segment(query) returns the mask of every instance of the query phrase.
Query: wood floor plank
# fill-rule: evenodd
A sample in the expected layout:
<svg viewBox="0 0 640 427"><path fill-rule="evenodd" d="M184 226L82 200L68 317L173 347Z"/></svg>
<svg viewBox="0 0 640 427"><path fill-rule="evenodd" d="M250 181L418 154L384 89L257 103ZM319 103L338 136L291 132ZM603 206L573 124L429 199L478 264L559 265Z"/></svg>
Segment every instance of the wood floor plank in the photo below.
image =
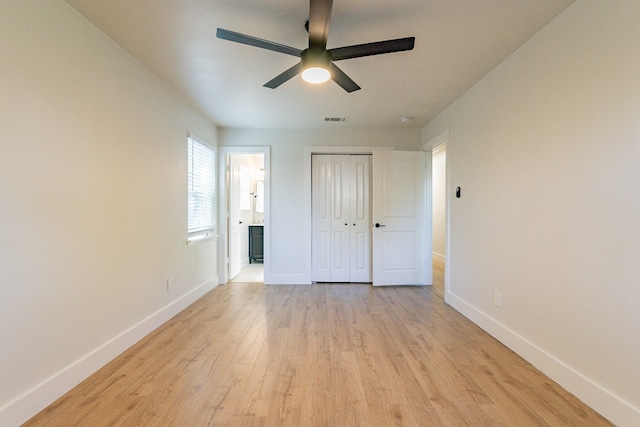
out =
<svg viewBox="0 0 640 427"><path fill-rule="evenodd" d="M256 283L231 283L217 287L27 422L25 426L347 426L610 426L611 424L451 308L429 288L411 287L374 288L363 284L320 284L309 286L266 286Z"/></svg>

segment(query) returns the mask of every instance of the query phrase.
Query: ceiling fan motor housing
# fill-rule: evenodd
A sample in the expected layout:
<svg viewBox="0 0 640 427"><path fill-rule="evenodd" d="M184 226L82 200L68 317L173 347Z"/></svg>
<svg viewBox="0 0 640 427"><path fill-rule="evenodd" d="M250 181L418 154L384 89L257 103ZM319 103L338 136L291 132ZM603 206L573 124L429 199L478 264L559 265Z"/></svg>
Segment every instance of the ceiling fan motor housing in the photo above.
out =
<svg viewBox="0 0 640 427"><path fill-rule="evenodd" d="M330 67L330 63L332 59L331 54L327 50L319 48L309 48L304 50L301 54L301 58L302 68L305 69L311 67L317 67L324 68L328 70Z"/></svg>

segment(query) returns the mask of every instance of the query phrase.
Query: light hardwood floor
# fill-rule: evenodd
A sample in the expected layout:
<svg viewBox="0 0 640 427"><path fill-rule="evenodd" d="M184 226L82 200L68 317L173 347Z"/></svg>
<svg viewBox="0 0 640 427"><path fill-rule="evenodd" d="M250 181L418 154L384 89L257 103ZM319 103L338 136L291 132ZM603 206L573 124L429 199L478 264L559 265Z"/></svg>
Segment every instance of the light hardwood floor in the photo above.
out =
<svg viewBox="0 0 640 427"><path fill-rule="evenodd" d="M219 286L33 418L26 426L441 426L610 426L604 419L445 304L430 288L410 287L373 288L369 285L338 284L303 286L279 286L250 283L231 283Z"/></svg>

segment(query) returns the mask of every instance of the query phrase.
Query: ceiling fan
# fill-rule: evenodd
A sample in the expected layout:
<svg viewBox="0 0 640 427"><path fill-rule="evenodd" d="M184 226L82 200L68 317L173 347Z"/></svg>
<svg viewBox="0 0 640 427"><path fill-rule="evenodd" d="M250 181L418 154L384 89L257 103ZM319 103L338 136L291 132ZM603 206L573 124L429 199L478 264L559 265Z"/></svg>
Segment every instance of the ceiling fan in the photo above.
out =
<svg viewBox="0 0 640 427"><path fill-rule="evenodd" d="M358 85L338 67L333 62L341 60L404 51L413 49L416 37L410 37L362 44L330 49L326 49L333 0L310 0L309 20L306 25L309 35L309 47L303 50L239 33L219 28L216 34L218 38L282 53L302 58L300 62L263 85L268 88L274 89L300 73L305 80L312 83L321 83L331 79L349 93L361 89Z"/></svg>

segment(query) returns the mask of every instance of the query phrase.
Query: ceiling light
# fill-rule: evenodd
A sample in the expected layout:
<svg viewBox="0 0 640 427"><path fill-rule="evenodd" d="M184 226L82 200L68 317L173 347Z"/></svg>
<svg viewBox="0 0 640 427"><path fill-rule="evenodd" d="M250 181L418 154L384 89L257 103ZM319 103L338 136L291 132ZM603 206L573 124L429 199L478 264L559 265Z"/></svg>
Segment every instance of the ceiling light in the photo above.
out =
<svg viewBox="0 0 640 427"><path fill-rule="evenodd" d="M305 69L302 73L302 77L306 82L314 84L318 84L323 83L329 80L331 76L330 72L326 68L318 67L310 67Z"/></svg>
<svg viewBox="0 0 640 427"><path fill-rule="evenodd" d="M403 123L410 123L412 121L412 117L406 116L402 116L404 117L401 117L400 121Z"/></svg>
<svg viewBox="0 0 640 427"><path fill-rule="evenodd" d="M331 55L325 50L321 50L309 48L304 50L301 54L302 72L302 79L310 83L319 84L328 81L331 77L330 67Z"/></svg>

